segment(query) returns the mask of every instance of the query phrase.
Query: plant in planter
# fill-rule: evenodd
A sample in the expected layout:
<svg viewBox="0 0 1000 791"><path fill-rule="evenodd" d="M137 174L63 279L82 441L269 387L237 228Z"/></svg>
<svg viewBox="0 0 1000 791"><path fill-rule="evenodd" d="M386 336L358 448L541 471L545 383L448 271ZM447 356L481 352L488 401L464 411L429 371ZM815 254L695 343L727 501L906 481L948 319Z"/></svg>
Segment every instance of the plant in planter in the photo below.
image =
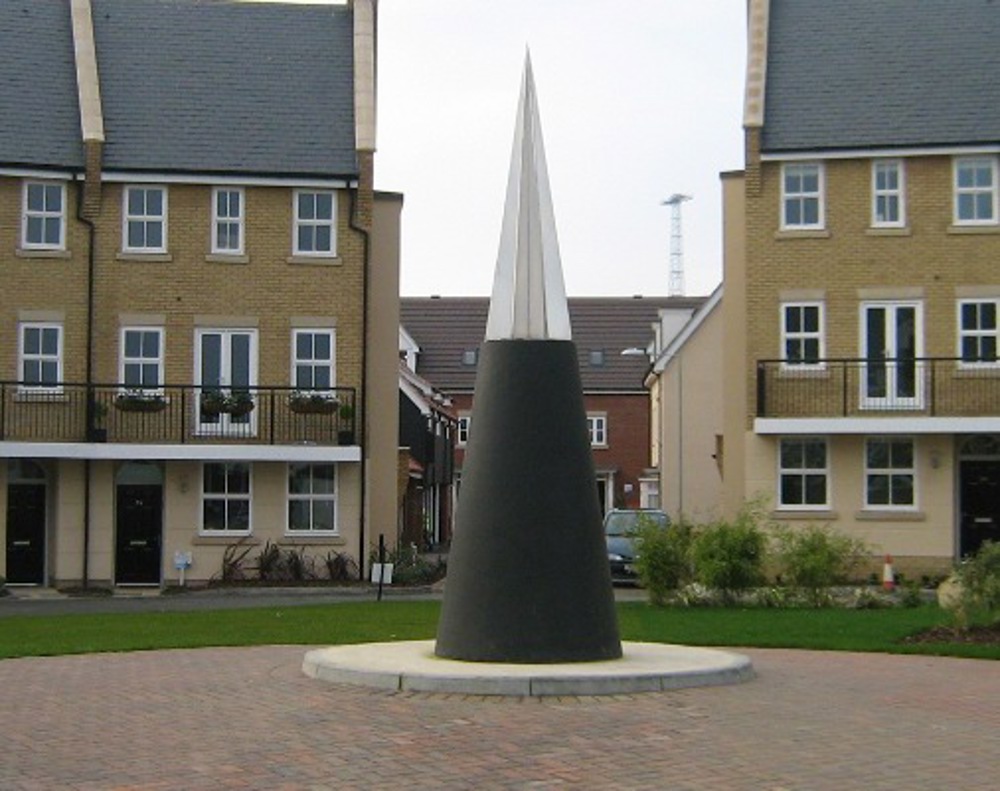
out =
<svg viewBox="0 0 1000 791"><path fill-rule="evenodd" d="M226 413L236 416L246 415L252 411L255 405L252 396L245 392L234 393L229 395L217 390L202 392L200 399L201 413L206 416L211 416Z"/></svg>
<svg viewBox="0 0 1000 791"><path fill-rule="evenodd" d="M296 391L289 396L289 408L294 412L301 414L334 414L340 406L339 400L331 393Z"/></svg>
<svg viewBox="0 0 1000 791"><path fill-rule="evenodd" d="M354 443L354 428L353 424L354 412L354 407L350 404L344 404L339 407L338 442L341 445L350 445Z"/></svg>
<svg viewBox="0 0 1000 791"><path fill-rule="evenodd" d="M227 399L227 407L225 411L234 416L241 416L249 414L254 409L255 405L253 398L250 393L244 392L238 392L230 395Z"/></svg>
<svg viewBox="0 0 1000 791"><path fill-rule="evenodd" d="M153 413L161 411L166 408L167 403L164 394L146 391L141 390L127 390L120 393L114 398L114 405L118 410L126 412Z"/></svg>
<svg viewBox="0 0 1000 791"><path fill-rule="evenodd" d="M87 440L90 442L107 442L107 429L105 421L108 412L106 405L98 401L91 399L89 403L89 413L87 431Z"/></svg>

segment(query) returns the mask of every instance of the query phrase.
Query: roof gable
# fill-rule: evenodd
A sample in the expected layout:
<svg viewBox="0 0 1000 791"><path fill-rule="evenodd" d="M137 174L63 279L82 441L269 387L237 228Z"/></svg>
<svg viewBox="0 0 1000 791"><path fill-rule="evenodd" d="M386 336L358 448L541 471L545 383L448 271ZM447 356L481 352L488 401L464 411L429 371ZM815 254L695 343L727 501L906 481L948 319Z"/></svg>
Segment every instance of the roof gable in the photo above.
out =
<svg viewBox="0 0 1000 791"><path fill-rule="evenodd" d="M982 0L837 0L771 0L762 150L766 152L989 144L1000 142L1000 49L1000 5Z"/></svg>

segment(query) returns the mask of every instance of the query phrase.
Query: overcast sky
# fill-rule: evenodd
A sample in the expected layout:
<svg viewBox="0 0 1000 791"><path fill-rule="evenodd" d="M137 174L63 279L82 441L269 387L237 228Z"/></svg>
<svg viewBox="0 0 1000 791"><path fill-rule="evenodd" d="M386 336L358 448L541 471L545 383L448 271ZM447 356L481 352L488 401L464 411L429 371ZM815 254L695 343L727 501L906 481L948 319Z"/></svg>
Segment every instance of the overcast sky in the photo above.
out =
<svg viewBox="0 0 1000 791"><path fill-rule="evenodd" d="M694 196L683 208L686 294L708 294L721 280L721 172L742 168L742 109L745 56L745 0L394 0L380 0L377 188L404 193L401 293L405 295L488 295L492 283L525 48L530 46L567 291L572 296L666 294L669 274L670 210L660 202L675 192Z"/></svg>

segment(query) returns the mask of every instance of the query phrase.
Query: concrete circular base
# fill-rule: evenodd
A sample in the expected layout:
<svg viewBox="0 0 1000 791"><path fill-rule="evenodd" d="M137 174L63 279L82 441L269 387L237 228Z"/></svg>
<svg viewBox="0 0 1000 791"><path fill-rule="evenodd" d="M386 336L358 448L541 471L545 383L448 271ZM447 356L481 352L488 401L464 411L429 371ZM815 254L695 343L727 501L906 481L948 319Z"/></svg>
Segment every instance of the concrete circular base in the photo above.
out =
<svg viewBox="0 0 1000 791"><path fill-rule="evenodd" d="M619 660L557 664L511 664L459 661L435 657L433 640L339 646L309 651L303 660L303 672L308 676L330 682L353 684L392 690L457 694L527 696L605 695L660 691L690 687L739 683L754 678L752 663L746 656L710 649L647 643L623 643L623 657Z"/></svg>

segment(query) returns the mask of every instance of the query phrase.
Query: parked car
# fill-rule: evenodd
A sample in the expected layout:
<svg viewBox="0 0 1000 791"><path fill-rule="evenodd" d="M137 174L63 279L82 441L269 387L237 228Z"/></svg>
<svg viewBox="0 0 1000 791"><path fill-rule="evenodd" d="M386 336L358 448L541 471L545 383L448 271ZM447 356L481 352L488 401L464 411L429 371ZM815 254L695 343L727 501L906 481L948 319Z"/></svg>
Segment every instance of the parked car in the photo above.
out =
<svg viewBox="0 0 1000 791"><path fill-rule="evenodd" d="M634 535L643 524L651 523L665 529L669 526L670 522L668 515L664 511L653 509L625 510L615 509L605 514L604 527L612 581L634 583L638 580L635 563Z"/></svg>

